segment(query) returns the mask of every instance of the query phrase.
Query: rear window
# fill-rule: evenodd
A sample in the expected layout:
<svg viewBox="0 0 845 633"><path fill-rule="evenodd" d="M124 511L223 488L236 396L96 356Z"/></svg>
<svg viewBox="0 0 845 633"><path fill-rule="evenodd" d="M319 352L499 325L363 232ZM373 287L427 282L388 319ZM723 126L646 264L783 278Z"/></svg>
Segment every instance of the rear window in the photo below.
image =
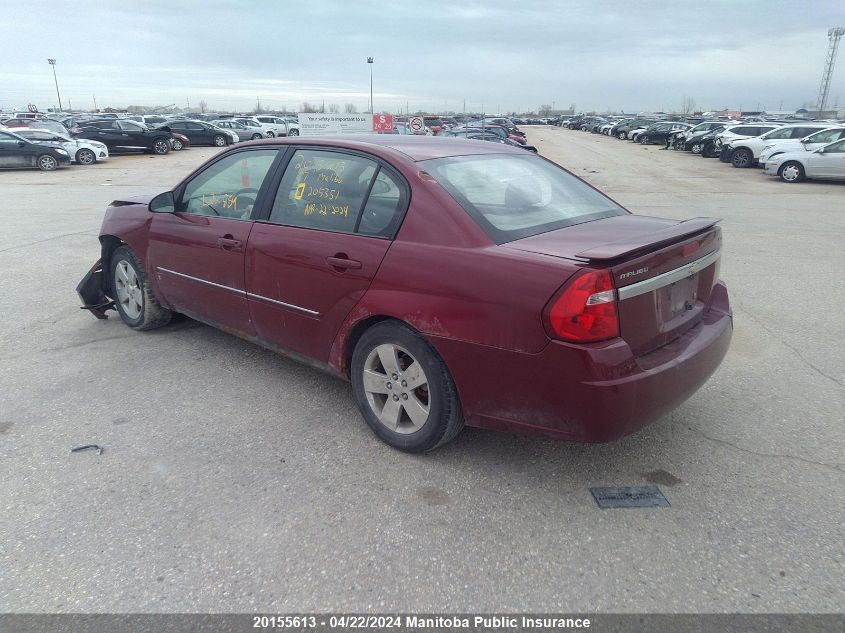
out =
<svg viewBox="0 0 845 633"><path fill-rule="evenodd" d="M489 154L451 157L423 161L419 163L464 209L482 228L494 242L500 244L564 227L628 213L605 196L562 169L539 157L502 154Z"/></svg>

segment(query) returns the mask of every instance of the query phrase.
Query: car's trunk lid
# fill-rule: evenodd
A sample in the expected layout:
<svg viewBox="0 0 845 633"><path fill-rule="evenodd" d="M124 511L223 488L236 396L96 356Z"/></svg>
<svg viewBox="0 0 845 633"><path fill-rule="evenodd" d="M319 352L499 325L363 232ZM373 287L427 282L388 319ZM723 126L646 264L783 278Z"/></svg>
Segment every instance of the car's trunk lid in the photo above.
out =
<svg viewBox="0 0 845 633"><path fill-rule="evenodd" d="M573 226L508 243L505 247L573 260L588 268L605 268L611 271L617 289L620 333L636 355L643 355L670 342L697 324L710 304L710 295L718 276L721 233L715 218L696 218L682 222L642 216L624 215Z"/></svg>

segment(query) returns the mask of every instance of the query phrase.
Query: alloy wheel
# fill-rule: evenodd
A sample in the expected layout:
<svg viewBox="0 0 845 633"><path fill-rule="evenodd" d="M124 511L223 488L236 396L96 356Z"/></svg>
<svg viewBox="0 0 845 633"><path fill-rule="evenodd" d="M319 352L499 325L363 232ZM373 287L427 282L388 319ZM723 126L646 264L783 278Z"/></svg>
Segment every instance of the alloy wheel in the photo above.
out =
<svg viewBox="0 0 845 633"><path fill-rule="evenodd" d="M368 404L381 423L390 430L402 434L409 434L420 430L428 421L431 403L429 394L428 379L421 365L408 350L395 344L386 343L377 346L370 351L364 364L363 375L363 386Z"/></svg>
<svg viewBox="0 0 845 633"><path fill-rule="evenodd" d="M90 165L96 162L96 157L93 151L89 149L81 149L77 154L76 158L78 163L82 165Z"/></svg>
<svg viewBox="0 0 845 633"><path fill-rule="evenodd" d="M137 273L127 260L120 260L115 267L115 287L118 301L121 305L124 312L131 319L137 319L141 314L143 307L143 293L139 285L139 281Z"/></svg>
<svg viewBox="0 0 845 633"><path fill-rule="evenodd" d="M39 168L44 171L52 171L56 169L58 165L57 160L51 156L47 155L43 155L38 161Z"/></svg>

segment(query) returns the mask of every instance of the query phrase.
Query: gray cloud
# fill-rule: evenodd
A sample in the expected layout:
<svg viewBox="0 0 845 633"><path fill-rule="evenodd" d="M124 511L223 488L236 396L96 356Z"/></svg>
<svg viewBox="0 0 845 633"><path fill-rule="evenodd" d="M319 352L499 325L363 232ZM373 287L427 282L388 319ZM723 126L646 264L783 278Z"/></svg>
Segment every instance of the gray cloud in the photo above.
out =
<svg viewBox="0 0 845 633"><path fill-rule="evenodd" d="M461 109L465 98L469 109L535 109L542 103L575 104L581 109L674 109L689 95L702 107L793 108L815 99L827 45L826 29L845 23L845 5L840 1L815 1L804 5L768 0L705 2L462 2L377 2L372 0L292 2L153 1L119 4L81 0L70 3L46 0L33 5L5 26L0 87L0 107L12 107L34 102L44 109L56 102L47 57L55 57L64 100L78 107L91 107L95 93L99 105L162 104L207 101L212 108L250 108L258 97L266 106L296 108L302 101L351 102L364 109L370 93L366 56L373 55L376 109ZM845 105L845 62L841 62L831 88L831 99Z"/></svg>

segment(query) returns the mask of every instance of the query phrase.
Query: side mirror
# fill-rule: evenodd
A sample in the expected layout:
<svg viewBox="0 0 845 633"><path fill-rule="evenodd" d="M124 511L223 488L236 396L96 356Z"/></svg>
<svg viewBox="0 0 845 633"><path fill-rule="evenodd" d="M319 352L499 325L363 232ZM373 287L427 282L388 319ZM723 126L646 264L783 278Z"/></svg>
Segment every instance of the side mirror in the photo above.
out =
<svg viewBox="0 0 845 633"><path fill-rule="evenodd" d="M166 213L171 213L175 212L175 199L172 191L167 191L156 196L149 202L149 209L151 212Z"/></svg>
<svg viewBox="0 0 845 633"><path fill-rule="evenodd" d="M819 149L814 150L814 153L818 153L821 154L825 153L825 148L823 147L817 148Z"/></svg>
<svg viewBox="0 0 845 633"><path fill-rule="evenodd" d="M18 141L18 146L20 147L24 147L26 146L26 142L24 141Z"/></svg>

